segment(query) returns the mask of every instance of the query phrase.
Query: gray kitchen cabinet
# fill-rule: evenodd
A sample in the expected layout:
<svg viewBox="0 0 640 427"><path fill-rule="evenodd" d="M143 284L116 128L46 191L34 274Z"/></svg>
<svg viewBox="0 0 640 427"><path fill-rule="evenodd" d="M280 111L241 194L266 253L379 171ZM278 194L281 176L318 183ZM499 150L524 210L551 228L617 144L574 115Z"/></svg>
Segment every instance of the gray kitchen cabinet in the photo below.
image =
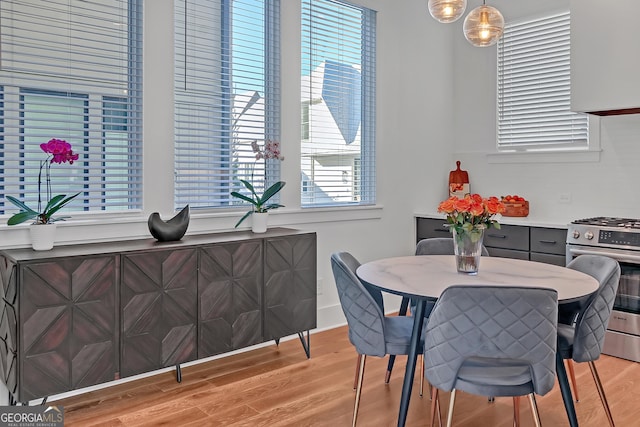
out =
<svg viewBox="0 0 640 427"><path fill-rule="evenodd" d="M501 229L491 228L485 231L483 243L491 256L530 260L559 265L565 265L565 245L567 229L561 228L536 227L524 225L501 224ZM416 217L416 241L427 238L440 237L452 237L444 219Z"/></svg>
<svg viewBox="0 0 640 427"><path fill-rule="evenodd" d="M523 226L501 224L501 229L491 228L486 230L483 242L487 248L491 256L495 256L508 258L525 259L529 259L529 227Z"/></svg>
<svg viewBox="0 0 640 427"><path fill-rule="evenodd" d="M529 232L527 227L508 225L501 225L501 229L492 228L485 231L483 243L491 256L522 259L529 259ZM416 225L417 235L417 241L427 238L442 237L451 237L451 233L445 219L422 218L418 217Z"/></svg>
<svg viewBox="0 0 640 427"><path fill-rule="evenodd" d="M23 402L111 381L117 379L222 353L296 333L302 338L302 333L316 327L316 234L274 227L263 234L238 232L188 236L177 242L158 242L152 239L94 244L61 246L48 251L34 251L30 249L0 250L0 379L10 392L10 403ZM308 343L303 341L304 350L309 354Z"/></svg>
<svg viewBox="0 0 640 427"><path fill-rule="evenodd" d="M424 218L417 218L416 227L417 236L416 243L421 240L426 238L451 237L451 233L446 221L447 220L442 219Z"/></svg>
<svg viewBox="0 0 640 427"><path fill-rule="evenodd" d="M563 229L536 227L530 227L530 260L535 261L558 265L562 266L566 265L566 242L567 230Z"/></svg>

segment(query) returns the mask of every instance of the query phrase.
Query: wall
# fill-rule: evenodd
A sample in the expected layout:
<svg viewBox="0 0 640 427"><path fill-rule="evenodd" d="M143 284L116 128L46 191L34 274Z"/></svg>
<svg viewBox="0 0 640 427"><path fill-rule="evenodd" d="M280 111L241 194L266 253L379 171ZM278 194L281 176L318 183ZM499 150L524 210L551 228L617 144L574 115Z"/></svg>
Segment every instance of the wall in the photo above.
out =
<svg viewBox="0 0 640 427"><path fill-rule="evenodd" d="M472 191L488 195L520 194L530 200L530 217L538 220L565 224L575 219L601 215L640 218L640 195L635 189L635 183L640 182L640 170L637 166L640 155L640 115L609 117L600 118L600 140L601 150L598 161L577 160L574 154L561 154L538 161L510 163L492 163L492 157L486 155L495 152L496 132L496 47L476 48L466 42L460 27L455 36L454 58L455 70L455 98L454 102L455 122L453 159L461 159L464 169L469 171ZM517 2L498 0L491 3L503 13L506 21L522 19L546 12L569 10L568 0L557 1ZM559 200L562 193L570 195L570 203Z"/></svg>

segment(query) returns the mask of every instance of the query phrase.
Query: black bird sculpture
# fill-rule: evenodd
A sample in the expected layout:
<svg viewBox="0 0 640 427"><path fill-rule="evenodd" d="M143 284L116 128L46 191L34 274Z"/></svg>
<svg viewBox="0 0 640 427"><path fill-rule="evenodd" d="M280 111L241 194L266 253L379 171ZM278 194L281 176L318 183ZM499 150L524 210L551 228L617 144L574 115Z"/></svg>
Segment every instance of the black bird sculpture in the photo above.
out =
<svg viewBox="0 0 640 427"><path fill-rule="evenodd" d="M172 218L167 221L162 220L158 212L155 212L150 215L148 219L148 226L152 236L161 242L170 241L176 241L181 239L185 234L189 224L190 215L189 214L189 205L186 205L181 211Z"/></svg>

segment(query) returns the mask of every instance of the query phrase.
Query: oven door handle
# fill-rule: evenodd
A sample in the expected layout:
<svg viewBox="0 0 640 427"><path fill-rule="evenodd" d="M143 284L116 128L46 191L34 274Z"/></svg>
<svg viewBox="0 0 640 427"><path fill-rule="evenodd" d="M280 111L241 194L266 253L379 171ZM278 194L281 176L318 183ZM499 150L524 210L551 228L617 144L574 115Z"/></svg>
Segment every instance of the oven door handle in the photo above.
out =
<svg viewBox="0 0 640 427"><path fill-rule="evenodd" d="M640 255L636 255L625 253L614 252L606 250L598 249L588 249L588 250L576 248L569 248L570 255L600 255L607 256L616 260L624 262L640 263Z"/></svg>

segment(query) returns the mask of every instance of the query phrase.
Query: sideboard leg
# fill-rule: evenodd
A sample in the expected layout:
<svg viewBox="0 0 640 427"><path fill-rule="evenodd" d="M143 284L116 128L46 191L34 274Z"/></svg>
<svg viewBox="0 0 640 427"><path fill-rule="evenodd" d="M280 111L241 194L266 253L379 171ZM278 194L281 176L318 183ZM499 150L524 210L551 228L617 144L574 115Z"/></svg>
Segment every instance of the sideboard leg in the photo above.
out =
<svg viewBox="0 0 640 427"><path fill-rule="evenodd" d="M10 392L8 392L8 401L10 406L16 406L17 402L14 398L13 394Z"/></svg>
<svg viewBox="0 0 640 427"><path fill-rule="evenodd" d="M181 383L182 379L181 367L179 363L177 363L176 366L176 379L178 383Z"/></svg>
<svg viewBox="0 0 640 427"><path fill-rule="evenodd" d="M298 335L301 342L304 350L306 354L307 358L310 358L310 340L309 330L306 331L307 334L305 342L304 333L302 332L298 332Z"/></svg>
<svg viewBox="0 0 640 427"><path fill-rule="evenodd" d="M279 346L280 338L276 338L275 340L276 346Z"/></svg>
<svg viewBox="0 0 640 427"><path fill-rule="evenodd" d="M48 397L49 396L45 396L40 404L40 406L42 406L46 405Z"/></svg>

